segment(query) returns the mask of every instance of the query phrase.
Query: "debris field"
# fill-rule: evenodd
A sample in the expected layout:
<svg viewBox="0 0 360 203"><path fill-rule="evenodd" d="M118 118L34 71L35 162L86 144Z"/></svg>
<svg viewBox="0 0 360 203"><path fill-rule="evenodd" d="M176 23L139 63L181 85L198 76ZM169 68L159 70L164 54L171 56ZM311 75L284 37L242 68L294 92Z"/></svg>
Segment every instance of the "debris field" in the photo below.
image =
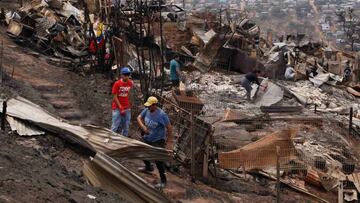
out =
<svg viewBox="0 0 360 203"><path fill-rule="evenodd" d="M320 41L314 41L306 35L289 33L281 39L265 39L261 28L244 11L228 9L218 12L185 9L179 2L154 1L60 0L25 0L17 2L0 0L0 50L0 137L2 145L0 155L0 202L330 202L358 202L360 191L360 54L330 47ZM162 148L145 143L137 118L149 96L155 96L159 107L168 115L174 136L167 139L175 145ZM113 85L121 77L124 66L130 68L133 85L129 138L111 130L112 117ZM165 188L156 188L160 178L157 170L144 173L137 169L143 165L143 160L165 162L167 181ZM179 85L173 84L171 64L175 58L180 68ZM244 84L253 73L257 80L248 87Z"/></svg>

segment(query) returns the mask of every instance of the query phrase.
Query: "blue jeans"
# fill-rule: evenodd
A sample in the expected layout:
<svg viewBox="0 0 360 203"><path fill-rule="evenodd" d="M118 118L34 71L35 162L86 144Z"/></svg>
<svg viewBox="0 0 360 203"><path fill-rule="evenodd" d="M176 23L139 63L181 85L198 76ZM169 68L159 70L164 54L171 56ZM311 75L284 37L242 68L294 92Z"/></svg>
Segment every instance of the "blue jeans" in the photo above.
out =
<svg viewBox="0 0 360 203"><path fill-rule="evenodd" d="M130 109L126 109L124 115L121 115L119 110L118 109L112 111L112 124L111 129L112 131L123 135L124 136L128 137L130 121L131 119L131 111Z"/></svg>

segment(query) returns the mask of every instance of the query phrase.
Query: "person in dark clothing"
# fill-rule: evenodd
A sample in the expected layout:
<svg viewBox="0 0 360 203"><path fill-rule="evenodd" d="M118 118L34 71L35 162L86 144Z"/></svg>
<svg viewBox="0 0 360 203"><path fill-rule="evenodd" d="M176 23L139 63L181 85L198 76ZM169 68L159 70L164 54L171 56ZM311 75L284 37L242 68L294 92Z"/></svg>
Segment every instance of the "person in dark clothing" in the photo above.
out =
<svg viewBox="0 0 360 203"><path fill-rule="evenodd" d="M350 80L352 71L351 70L350 61L347 61L346 64L344 71L343 77L343 81L346 82L348 82Z"/></svg>
<svg viewBox="0 0 360 203"><path fill-rule="evenodd" d="M144 135L143 142L155 147L165 148L166 144L168 149L173 149L173 145L172 128L170 121L167 114L161 109L157 105L158 101L156 97L149 97L146 103L144 104L146 108L143 110L137 118L138 123ZM157 167L160 175L161 182L154 187L161 189L165 187L167 181L165 171L165 166L164 162L160 161L154 161ZM140 172L150 172L154 170L150 162L148 161L144 161L145 167L138 168Z"/></svg>
<svg viewBox="0 0 360 203"><path fill-rule="evenodd" d="M252 86L251 88L252 83L256 83L257 85L261 86L258 78L261 72L258 70L253 70L255 71L246 74L242 82L242 87L244 87L246 91L246 96L248 101L252 100L251 99L251 94Z"/></svg>

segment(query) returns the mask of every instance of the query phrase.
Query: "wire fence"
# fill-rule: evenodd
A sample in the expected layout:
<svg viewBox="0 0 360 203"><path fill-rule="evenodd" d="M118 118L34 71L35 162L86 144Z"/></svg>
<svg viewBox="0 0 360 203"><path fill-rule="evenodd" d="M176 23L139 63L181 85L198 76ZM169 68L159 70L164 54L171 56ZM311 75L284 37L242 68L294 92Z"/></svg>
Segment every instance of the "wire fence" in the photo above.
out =
<svg viewBox="0 0 360 203"><path fill-rule="evenodd" d="M279 169L288 172L306 172L308 168L313 168L319 171L325 172L333 170L337 170L357 159L348 149L344 149L346 145L340 145L335 141L337 136L348 136L348 130L345 123L326 117L320 116L315 113L305 115L303 114L292 113L280 114L279 113L270 115L266 113L257 117L245 115L243 112L227 111L223 119L225 121L237 123L249 132L256 131L265 128L264 123L275 124L285 124L284 128L304 126L306 129L311 128L321 131L323 135L328 137L325 146L315 140L320 140L322 139L314 137L314 142L312 145L304 136L302 139L295 141L293 136L275 136L268 134L259 140L253 140L249 138L248 143L234 149L231 145L227 146L226 143L215 143L214 147L216 148L217 158L217 162L220 168L246 171L268 169L274 169L279 161ZM278 153L275 147L281 147ZM355 134L351 133L349 136L353 138ZM325 128L330 124L332 129ZM353 167L358 170L357 163ZM308 145L303 145L306 140ZM328 148L334 146L331 150ZM239 134L239 137L243 136Z"/></svg>
<svg viewBox="0 0 360 203"><path fill-rule="evenodd" d="M174 142L174 156L178 161L187 166L196 166L197 174L206 174L210 163L217 163L217 167L228 169L250 171L253 169L274 169L279 162L279 169L285 173L294 174L306 174L310 167L324 172L334 167L341 167L343 161L348 161L346 157L342 161L332 159L327 155L321 156L312 156L297 148L288 146L293 146L293 140L289 139L289 145L279 145L280 151L276 150L276 144L270 146L263 146L257 150L253 149L248 152L240 149L238 152L228 156L222 156L222 152L228 152L234 148L231 149L226 146L220 146L215 142L213 137L214 129L212 123L204 121L202 113L203 108L207 101L202 101L197 98L195 92L191 91L181 91L175 89L167 92L164 96L155 95L159 100L159 105L168 115L173 126ZM232 111L226 112L221 120L236 123L249 131L263 130L266 124L271 124L275 122L282 122L287 124L284 127L300 125L305 126L307 125L316 128L322 128L329 118L324 117L315 112L298 113L298 108L288 108L287 111L295 111L293 112L269 113L265 112L256 116L251 115L249 116L241 112ZM280 107L274 107L274 109L266 109L272 111L285 110ZM337 127L342 128L347 127L339 122ZM139 105L143 105L144 100L140 100ZM196 173L192 171L192 174Z"/></svg>
<svg viewBox="0 0 360 203"><path fill-rule="evenodd" d="M209 154L208 150L212 144L213 126L202 119L199 116L203 108L204 104L201 100L197 98L193 92L179 91L177 88L168 92L168 94L164 96L160 96L156 94L152 94L158 98L158 105L168 115L173 128L174 142L174 158L186 166L191 166L191 172L195 177L195 174L200 174L204 171L203 168L205 167L207 172L207 162ZM137 107L133 112L137 116L143 107L143 99L139 97L135 103Z"/></svg>

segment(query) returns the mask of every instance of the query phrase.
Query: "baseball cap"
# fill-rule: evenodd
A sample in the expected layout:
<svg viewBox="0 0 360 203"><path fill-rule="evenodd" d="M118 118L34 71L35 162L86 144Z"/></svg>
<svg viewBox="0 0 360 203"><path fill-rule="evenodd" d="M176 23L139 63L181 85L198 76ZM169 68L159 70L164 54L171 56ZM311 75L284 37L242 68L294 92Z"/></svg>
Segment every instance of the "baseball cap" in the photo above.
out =
<svg viewBox="0 0 360 203"><path fill-rule="evenodd" d="M152 96L150 97L149 97L144 105L144 106L148 107L154 104L157 104L158 103L158 99L156 97Z"/></svg>
<svg viewBox="0 0 360 203"><path fill-rule="evenodd" d="M126 75L131 73L131 72L130 68L126 67L125 67L121 69L121 74Z"/></svg>

